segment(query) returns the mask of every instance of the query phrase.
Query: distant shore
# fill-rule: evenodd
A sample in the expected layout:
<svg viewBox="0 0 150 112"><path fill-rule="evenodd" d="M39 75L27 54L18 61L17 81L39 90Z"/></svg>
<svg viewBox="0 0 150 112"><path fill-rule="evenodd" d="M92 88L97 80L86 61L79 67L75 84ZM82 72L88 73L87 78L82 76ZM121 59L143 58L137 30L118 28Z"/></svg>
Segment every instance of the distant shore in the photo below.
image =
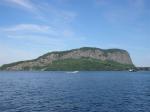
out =
<svg viewBox="0 0 150 112"><path fill-rule="evenodd" d="M150 71L150 67L136 67L138 71Z"/></svg>

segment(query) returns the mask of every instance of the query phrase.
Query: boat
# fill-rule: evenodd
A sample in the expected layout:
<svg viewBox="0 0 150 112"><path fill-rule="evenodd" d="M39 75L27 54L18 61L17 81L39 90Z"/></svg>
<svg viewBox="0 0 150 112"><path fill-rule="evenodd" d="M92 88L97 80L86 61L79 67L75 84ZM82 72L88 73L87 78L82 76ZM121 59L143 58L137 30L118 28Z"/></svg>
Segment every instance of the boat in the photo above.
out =
<svg viewBox="0 0 150 112"><path fill-rule="evenodd" d="M78 71L71 71L73 72L68 72L66 73L70 73L74 74L80 72Z"/></svg>
<svg viewBox="0 0 150 112"><path fill-rule="evenodd" d="M129 72L136 72L136 70L134 69L129 69Z"/></svg>

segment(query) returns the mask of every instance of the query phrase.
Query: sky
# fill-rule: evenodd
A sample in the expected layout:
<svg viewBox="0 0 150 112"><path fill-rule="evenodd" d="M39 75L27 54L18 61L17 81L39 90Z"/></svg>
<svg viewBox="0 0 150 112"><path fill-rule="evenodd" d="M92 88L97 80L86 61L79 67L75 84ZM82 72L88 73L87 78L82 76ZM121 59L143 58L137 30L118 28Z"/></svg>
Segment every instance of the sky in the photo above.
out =
<svg viewBox="0 0 150 112"><path fill-rule="evenodd" d="M67 50L75 48L86 47L96 47L104 49L115 48L124 49L129 52L134 64L137 66L150 66L150 30L150 0L1 0L0 5L0 65L22 60L33 59L48 52L55 51L63 50Z"/></svg>

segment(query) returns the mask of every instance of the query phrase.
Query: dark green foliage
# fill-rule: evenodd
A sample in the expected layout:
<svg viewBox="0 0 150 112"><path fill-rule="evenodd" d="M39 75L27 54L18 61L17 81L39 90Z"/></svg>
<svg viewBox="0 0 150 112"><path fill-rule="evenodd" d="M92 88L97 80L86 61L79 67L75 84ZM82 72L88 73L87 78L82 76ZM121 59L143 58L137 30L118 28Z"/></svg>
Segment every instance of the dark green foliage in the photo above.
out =
<svg viewBox="0 0 150 112"><path fill-rule="evenodd" d="M133 65L129 65L121 64L116 62L110 61L103 61L95 59L89 58L83 58L79 59L68 59L55 61L51 64L47 66L45 70L60 70L69 71L78 70L82 71L85 70L91 71L98 70L127 70L132 67L134 67Z"/></svg>

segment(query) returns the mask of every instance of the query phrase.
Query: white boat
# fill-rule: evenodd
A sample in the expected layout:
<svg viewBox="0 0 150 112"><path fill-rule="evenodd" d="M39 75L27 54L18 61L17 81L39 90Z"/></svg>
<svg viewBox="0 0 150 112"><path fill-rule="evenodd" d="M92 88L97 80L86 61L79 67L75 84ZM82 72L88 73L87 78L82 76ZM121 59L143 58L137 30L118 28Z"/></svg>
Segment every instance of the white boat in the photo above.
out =
<svg viewBox="0 0 150 112"><path fill-rule="evenodd" d="M129 69L129 72L136 72L136 70L134 69Z"/></svg>
<svg viewBox="0 0 150 112"><path fill-rule="evenodd" d="M74 74L80 72L78 71L71 71L73 72L68 72L66 73L70 73Z"/></svg>

